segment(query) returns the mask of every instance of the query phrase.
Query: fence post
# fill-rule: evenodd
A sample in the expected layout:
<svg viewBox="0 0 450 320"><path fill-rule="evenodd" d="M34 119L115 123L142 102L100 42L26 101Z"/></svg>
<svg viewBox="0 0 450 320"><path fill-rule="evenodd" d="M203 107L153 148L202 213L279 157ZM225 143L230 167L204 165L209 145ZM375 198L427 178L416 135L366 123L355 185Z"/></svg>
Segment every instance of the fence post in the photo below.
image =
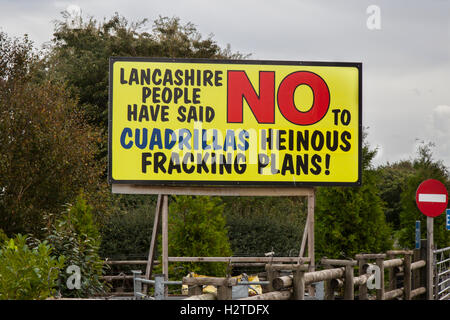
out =
<svg viewBox="0 0 450 320"><path fill-rule="evenodd" d="M217 287L217 299L220 300L232 300L232 286L229 280L232 278L224 278L224 280L222 284L218 286Z"/></svg>
<svg viewBox="0 0 450 320"><path fill-rule="evenodd" d="M296 270L294 270L293 275L293 287L294 299L297 300L304 300L305 288L305 286L304 271L299 268Z"/></svg>
<svg viewBox="0 0 450 320"><path fill-rule="evenodd" d="M132 270L133 276L133 284L134 298L135 300L143 298L138 294L142 293L142 282L137 280L140 276L142 272L139 270Z"/></svg>
<svg viewBox="0 0 450 320"><path fill-rule="evenodd" d="M325 294L324 299L327 300L334 300L334 287L332 287L331 282L331 280L325 280L324 283L324 288ZM329 264L325 264L324 267L325 269L329 269L333 267Z"/></svg>
<svg viewBox="0 0 450 320"><path fill-rule="evenodd" d="M411 280L412 276L411 271L411 260L412 254L408 253L407 252L404 256L403 264L404 274L403 286L404 290L404 300L411 300Z"/></svg>
<svg viewBox="0 0 450 320"><path fill-rule="evenodd" d="M422 260L426 261L427 266L428 265L427 254L426 246L427 244L427 240L425 239L421 239L420 258ZM427 280L426 282L427 276L426 267L420 269L420 286L423 287L427 288Z"/></svg>
<svg viewBox="0 0 450 320"><path fill-rule="evenodd" d="M414 269L416 270L412 270L412 275L413 279L412 284L412 289L416 289L420 287L420 269ZM420 249L414 249L413 260L411 261L415 262L421 260L420 257Z"/></svg>
<svg viewBox="0 0 450 320"><path fill-rule="evenodd" d="M189 296L200 295L202 294L202 286L200 285L189 285L188 288L188 294Z"/></svg>
<svg viewBox="0 0 450 320"><path fill-rule="evenodd" d="M272 284L273 280L279 276L279 272L273 268L271 264L267 264L266 267L267 275L267 279L269 283L267 286L268 293L269 292L274 291L273 285Z"/></svg>
<svg viewBox="0 0 450 320"><path fill-rule="evenodd" d="M384 286L384 258L376 258L376 264L379 268L380 270L380 288L376 290L376 299L379 300L384 300L384 295L385 291Z"/></svg>
<svg viewBox="0 0 450 320"><path fill-rule="evenodd" d="M353 264L349 264L345 265L345 280L344 299L347 300L354 300L354 275Z"/></svg>
<svg viewBox="0 0 450 320"><path fill-rule="evenodd" d="M367 289L367 285L366 283L364 284L359 285L358 292L359 290L359 300L366 300L368 299L367 294L368 290ZM366 270L364 270L364 266L367 262L367 260L362 258L358 260L359 276L366 274Z"/></svg>
<svg viewBox="0 0 450 320"><path fill-rule="evenodd" d="M389 291L396 289L397 289L397 276L393 268L392 267L388 269L389 279ZM389 254L388 252L387 256L387 260L392 259L396 256L393 254Z"/></svg>

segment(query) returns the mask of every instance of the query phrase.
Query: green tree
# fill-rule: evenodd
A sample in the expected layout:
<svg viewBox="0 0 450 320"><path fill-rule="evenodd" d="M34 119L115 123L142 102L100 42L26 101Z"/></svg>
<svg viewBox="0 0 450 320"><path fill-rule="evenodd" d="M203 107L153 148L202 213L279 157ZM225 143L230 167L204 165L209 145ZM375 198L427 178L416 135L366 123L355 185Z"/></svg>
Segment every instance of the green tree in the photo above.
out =
<svg viewBox="0 0 450 320"><path fill-rule="evenodd" d="M100 180L101 168L106 163L95 159L96 144L100 137L86 122L76 100L70 97L64 84L46 78L40 62L40 55L34 51L32 43L25 36L23 40L16 39L12 40L4 33L0 33L0 227L9 235L20 232L33 234L39 236L44 225L43 214L59 214L62 204L72 201L80 190L84 188L90 197L100 199L100 194L104 192L106 183ZM101 201L96 201L99 206L103 205Z"/></svg>
<svg viewBox="0 0 450 320"><path fill-rule="evenodd" d="M231 256L232 254L227 234L226 222L223 216L223 205L219 197L194 196L177 196L170 202L169 211L169 255L174 256ZM212 276L225 276L227 269L227 265L223 263L185 263L180 266L170 265L173 269L169 273L179 276L185 275L189 272L194 272Z"/></svg>
<svg viewBox="0 0 450 320"><path fill-rule="evenodd" d="M407 180L414 171L411 161L404 160L392 164L388 163L377 168L380 178L378 184L378 188L380 191L380 196L385 203L385 212L386 220L394 231L398 231L400 228L400 214L402 210L401 203L401 195L406 187L407 183Z"/></svg>
<svg viewBox="0 0 450 320"><path fill-rule="evenodd" d="M70 88L73 96L78 99L77 110L82 110L84 115L100 137L97 141L96 157L102 165L101 183L106 181L107 131L108 125L108 100L109 58L115 56L131 56L152 57L230 59L246 58L248 56L232 52L229 45L223 49L217 44L212 35L204 38L193 23L182 23L179 18L158 17L150 27L147 19L131 22L124 17L117 14L100 22L92 18L81 20L76 29L65 21L56 21L53 39L48 51L46 65L52 78L66 82ZM126 202L129 197L124 195L113 199ZM115 205L120 205L116 200Z"/></svg>
<svg viewBox="0 0 450 320"><path fill-rule="evenodd" d="M317 189L316 208L316 224L315 228L317 257L352 258L355 254L363 252L369 253L384 252L392 247L391 233L385 219L382 201L377 188L378 174L371 164L372 160L376 154L377 150L370 150L369 146L365 143L363 147L362 158L362 185L358 187L321 187Z"/></svg>
<svg viewBox="0 0 450 320"><path fill-rule="evenodd" d="M449 189L450 184L448 171L444 164L440 161L433 159L432 148L434 145L430 143L428 144L422 143L418 148L417 153L417 157L411 162L414 170L408 177L406 181L405 187L401 195L400 203L401 207L400 220L400 230L398 233L398 241L400 246L413 249L415 240L415 221L421 221L422 231L422 238L426 239L426 216L419 211L416 204L415 196L418 186L424 181L428 179L435 179L441 181ZM441 214L439 217L433 218L434 222L434 242L437 247L446 247L450 245L450 234L445 227L445 214Z"/></svg>
<svg viewBox="0 0 450 320"><path fill-rule="evenodd" d="M55 31L48 61L49 68L57 78L67 81L73 90L73 94L79 98L79 103L91 123L101 130L103 139L99 145L101 158L106 156L106 134L108 126L108 92L109 58L113 56L129 56L187 58L208 58L212 59L227 58L241 58L246 57L239 53L232 53L229 47L221 49L211 36L204 39L192 23L182 24L179 18L160 17L155 20L151 31L147 30L148 19L135 22L130 22L125 18L116 13L113 17L100 23L91 17L86 21L81 19L79 28L73 28L65 21L58 21L55 26Z"/></svg>

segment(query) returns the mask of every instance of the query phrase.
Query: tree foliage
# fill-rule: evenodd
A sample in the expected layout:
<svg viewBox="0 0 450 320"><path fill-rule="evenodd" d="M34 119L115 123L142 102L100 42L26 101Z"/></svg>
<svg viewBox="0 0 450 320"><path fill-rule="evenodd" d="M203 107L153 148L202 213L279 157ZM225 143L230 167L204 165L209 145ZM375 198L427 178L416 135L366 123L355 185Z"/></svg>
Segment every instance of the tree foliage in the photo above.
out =
<svg viewBox="0 0 450 320"><path fill-rule="evenodd" d="M410 248L414 247L415 237L415 221L421 221L422 231L422 238L426 239L426 216L419 211L417 207L415 197L418 186L424 181L428 179L435 179L445 184L448 191L450 184L448 171L441 161L434 160L432 150L433 144L423 144L418 147L416 158L412 160L411 164L414 171L409 174L405 182L405 187L400 198L400 223L398 235L399 246ZM434 219L434 242L437 247L446 247L450 245L450 234L446 229L445 213Z"/></svg>
<svg viewBox="0 0 450 320"><path fill-rule="evenodd" d="M134 260L147 259L153 227L155 208L155 198L148 195L138 195L140 196L130 197L117 204L113 213L108 216L100 227L102 238L100 250L100 256L114 260L123 260L132 259Z"/></svg>
<svg viewBox="0 0 450 320"><path fill-rule="evenodd" d="M276 256L295 256L299 253L302 234L306 217L306 202L300 197L224 197L224 201L225 207L224 211L229 229L229 236L233 253L238 256L264 256L265 253L273 251Z"/></svg>
<svg viewBox="0 0 450 320"><path fill-rule="evenodd" d="M223 214L223 205L220 198L201 196L196 197L190 196L177 196L170 202L169 211L169 255L174 256L223 256L227 257L232 255L228 238L226 224ZM182 265L182 269L177 268L173 274L182 275L186 275L188 271L213 276L225 276L227 271L227 265L223 263L187 263Z"/></svg>
<svg viewBox="0 0 450 320"><path fill-rule="evenodd" d="M0 227L9 235L20 232L39 235L43 226L42 214L59 213L62 205L72 200L81 189L85 189L91 197L97 196L105 184L99 179L104 162L95 160L96 146L99 136L85 121L76 100L70 98L64 84L45 78L38 54L33 49L32 43L26 38L11 40L4 33L0 33L0 188Z"/></svg>
<svg viewBox="0 0 450 320"><path fill-rule="evenodd" d="M18 233L14 238L8 239L4 239L0 244L0 300L40 300L48 298L55 294L57 285L58 273L62 269L64 261L63 257L56 258L52 252L52 247L46 242L38 242L34 246L30 243L30 239Z"/></svg>
<svg viewBox="0 0 450 320"><path fill-rule="evenodd" d="M380 196L385 203L385 212L386 220L393 230L400 230L400 212L402 211L401 204L401 196L406 187L408 178L415 171L410 161L403 160L396 163L383 165L376 169L377 170L379 177L377 186L380 192Z"/></svg>
<svg viewBox="0 0 450 320"><path fill-rule="evenodd" d="M353 258L355 254L364 252L369 253L383 252L391 248L392 242L389 228L385 220L383 202L380 197L377 187L378 178L376 170L372 167L371 162L377 150L370 150L366 143L363 148L363 164L362 187L321 187L317 189L316 210L316 222L315 231L317 244L315 253L319 257L324 256L338 258Z"/></svg>
<svg viewBox="0 0 450 320"><path fill-rule="evenodd" d="M211 36L204 39L192 23L182 24L179 18L160 17L154 21L152 29L148 30L148 19L135 22L130 22L125 18L116 13L113 17L100 23L92 18L85 21L81 19L79 28L73 28L65 21L60 21L56 23L52 49L52 56L49 60L49 65L58 77L64 79L73 87L74 91L79 97L79 102L83 107L91 122L106 132L107 128L108 92L109 57L120 56L162 57L179 58L208 58L212 59L225 58L240 58L245 57L239 53L232 53L229 47L221 49ZM105 140L103 147L106 148Z"/></svg>

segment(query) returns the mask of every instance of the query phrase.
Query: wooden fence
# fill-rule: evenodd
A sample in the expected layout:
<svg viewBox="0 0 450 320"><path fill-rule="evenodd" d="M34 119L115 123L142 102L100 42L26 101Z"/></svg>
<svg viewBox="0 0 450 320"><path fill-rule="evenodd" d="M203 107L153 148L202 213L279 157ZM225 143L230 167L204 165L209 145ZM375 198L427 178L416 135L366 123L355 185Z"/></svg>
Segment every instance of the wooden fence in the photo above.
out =
<svg viewBox="0 0 450 320"><path fill-rule="evenodd" d="M375 300L388 300L397 299L410 300L426 293L426 280L424 276L426 261L421 259L420 252L415 252L411 250L395 250L382 254L357 254L353 260L322 259L320 265L325 269L317 271L308 272L309 267L307 263L266 264L267 277L269 281L269 291L260 295L248 297L240 300L287 300L291 299L300 300L305 299L307 287L317 282L324 281L325 295L326 300L336 299L336 292L343 292L341 297L346 300L365 300L370 299ZM217 296L210 295L207 299L214 299L227 300L231 299L232 278L183 278L183 283L189 286L190 299L205 298L201 293L201 286L212 284L218 287ZM367 271L372 264L379 268L379 287L373 290L373 294L369 296L368 284L375 275ZM280 275L280 272L290 272L290 275Z"/></svg>
<svg viewBox="0 0 450 320"><path fill-rule="evenodd" d="M248 300L286 300L290 299L301 300L308 296L308 288L319 282L324 281L324 299L331 300L339 297L348 300L365 300L369 299L384 300L398 299L409 300L416 298L427 292L426 283L426 253L422 250L393 250L380 254L356 254L355 259L347 260L330 259L324 258L319 262L322 270L309 272L309 258L283 257L186 257L181 260L208 262L219 261L233 263L264 264L268 282L263 294L244 298ZM183 284L188 285L189 299L209 299L230 300L232 287L236 284L236 279L230 278L190 278L186 277L182 279ZM203 285L213 285L217 287L217 295L203 295L201 289ZM367 285L374 282L373 265L379 269L379 287L372 290ZM135 261L112 261L106 262L111 265L125 264L146 265L148 261L142 260ZM125 279L130 279L134 276L124 275L104 276L104 280Z"/></svg>

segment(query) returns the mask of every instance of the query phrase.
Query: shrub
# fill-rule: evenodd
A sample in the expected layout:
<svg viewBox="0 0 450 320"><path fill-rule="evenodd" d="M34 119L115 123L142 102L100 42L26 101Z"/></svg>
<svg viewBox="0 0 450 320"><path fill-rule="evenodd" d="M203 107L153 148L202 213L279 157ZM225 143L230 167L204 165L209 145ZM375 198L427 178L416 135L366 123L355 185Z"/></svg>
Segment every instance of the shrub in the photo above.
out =
<svg viewBox="0 0 450 320"><path fill-rule="evenodd" d="M0 299L18 299L22 300L35 299L45 299L54 294L59 271L63 267L64 259L60 256L57 260L52 254L52 248L46 241L38 243L35 247L30 247L27 243L27 237L19 234L14 237L14 238L4 241L0 248Z"/></svg>
<svg viewBox="0 0 450 320"><path fill-rule="evenodd" d="M127 203L121 203L119 210L109 215L100 228L101 235L101 239L100 253L101 257L116 260L132 260L147 259L153 226L155 209L154 198L147 195L135 196L131 197L133 201L126 199Z"/></svg>
<svg viewBox="0 0 450 320"><path fill-rule="evenodd" d="M196 197L190 196L177 196L170 202L169 229L169 255L174 256L231 256L231 252L230 245L227 234L226 222L223 216L223 205L221 199L217 197L200 196ZM227 269L227 265L223 263L185 263L177 266L177 264L170 264L170 274L176 276L180 277L189 272L214 276L225 276Z"/></svg>
<svg viewBox="0 0 450 320"><path fill-rule="evenodd" d="M103 293L106 288L101 281L101 277L103 273L103 262L99 255L100 235L92 217L92 209L86 202L82 195L78 196L74 205L69 205L62 217L55 222L47 238L48 240L55 249L56 254L65 257L64 271L59 274L60 283L59 288L61 295L68 297L87 297L97 293ZM68 289L67 282L71 275L66 272L67 268L72 265L79 266L81 275L80 288L76 290Z"/></svg>
<svg viewBox="0 0 450 320"><path fill-rule="evenodd" d="M229 236L233 253L239 256L264 256L264 254L273 250L276 256L293 256L298 255L306 217L306 202L304 198L300 197L224 197L225 209L225 214L229 231Z"/></svg>

